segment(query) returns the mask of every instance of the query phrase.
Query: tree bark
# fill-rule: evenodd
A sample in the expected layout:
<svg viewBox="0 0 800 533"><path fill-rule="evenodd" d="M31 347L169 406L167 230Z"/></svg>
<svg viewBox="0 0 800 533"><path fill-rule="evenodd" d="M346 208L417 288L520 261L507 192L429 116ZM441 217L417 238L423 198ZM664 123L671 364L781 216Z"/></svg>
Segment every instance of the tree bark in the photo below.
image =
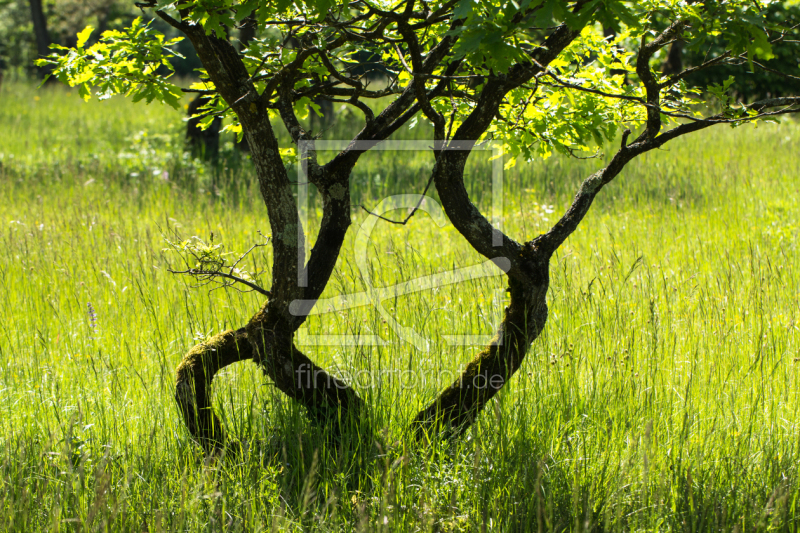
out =
<svg viewBox="0 0 800 533"><path fill-rule="evenodd" d="M251 357L279 389L305 407L314 421L331 427L334 431L348 420L358 417L363 402L351 387L329 374L293 346L292 339L294 333L306 319L307 313L289 311L293 301L316 301L330 277L350 222L349 186L347 179L353 165L338 172L320 172L318 168L308 177L318 188L323 198L323 226L307 263L308 281L303 287L298 281L304 243L292 186L280 155L267 110L262 104L236 49L227 41L204 33L202 29L185 26L181 29L188 35L222 98L237 113L249 145L263 200L266 204L272 234L273 256L271 297L241 331L223 333L191 350L178 368L177 396L191 433L208 450L219 446L224 440L224 433L210 406L207 391L214 374L225 365ZM185 385L190 379L194 380L194 393Z"/></svg>
<svg viewBox="0 0 800 533"><path fill-rule="evenodd" d="M29 0L30 9L37 49L38 58L42 58L50 54L49 47L51 42L47 27L47 22L45 17L41 0ZM52 71L51 67L45 66L37 68L40 78L44 78Z"/></svg>
<svg viewBox="0 0 800 533"><path fill-rule="evenodd" d="M327 66L324 49L301 47L259 94L235 47L228 40L205 34L202 28L169 20L190 38L220 96L237 114L247 139L271 227L273 252L271 297L242 329L222 333L190 350L179 367L175 394L190 432L209 450L224 442L224 432L210 405L208 388L215 372L227 365L251 357L280 390L303 405L315 422L337 428L362 412L363 402L354 389L327 373L293 345L293 336L323 291L331 275L350 224L349 177L360 155L370 148L355 142L323 166L318 165L313 147L306 155L307 179L318 188L323 200L323 217L319 234L306 263L304 235L293 195L293 186L284 166L267 109L276 107L294 142L314 142L294 115L294 77L307 59L316 53ZM445 37L424 57L408 25L400 21L399 30L409 47L414 76L403 92L377 116L357 99L365 87L328 65L332 78L353 88L353 94L340 87L331 89L347 96L365 113L365 126L353 141L381 141L421 110L434 124L436 160L432 177L448 218L474 249L499 265L507 273L510 301L495 339L467 365L461 376L415 417L411 425L419 436L446 431L455 436L464 430L520 367L532 342L541 334L547 319L546 297L549 284L549 262L556 249L575 231L600 190L620 173L629 160L683 134L727 120L724 115L688 122L661 133L660 90L649 63L654 53L671 42L687 23L678 21L648 43L644 38L636 62L637 75L646 91L647 122L641 134L629 145L629 131L624 132L620 148L606 167L586 178L564 215L547 233L521 244L495 228L471 201L464 185L464 168L471 150L492 123L507 93L534 78L580 34L563 23L530 55L531 63L518 63L505 74L488 74L469 115L463 120L450 141L445 142L445 119L431 104L431 97L447 88L443 82L428 91L424 79L442 64L452 45L451 37ZM768 102L762 105L797 105L794 99ZM459 68L455 60L445 70L451 77Z"/></svg>
<svg viewBox="0 0 800 533"><path fill-rule="evenodd" d="M210 385L215 374L224 367L239 361L252 358L252 348L245 331L241 329L236 331L228 330L217 335L192 348L184 357L176 371L176 401L190 434L209 452L219 449L225 440L224 428L212 410Z"/></svg>
<svg viewBox="0 0 800 533"><path fill-rule="evenodd" d="M546 295L548 288L548 262L537 256L537 250L531 249L530 254L538 272L535 278L525 282L509 279L510 304L506 307L504 318L498 332L487 348L481 351L466 367L460 376L429 405L417 414L412 423L418 438L435 435L457 436L470 426L491 398L495 396L519 368L531 344L543 330L547 319Z"/></svg>

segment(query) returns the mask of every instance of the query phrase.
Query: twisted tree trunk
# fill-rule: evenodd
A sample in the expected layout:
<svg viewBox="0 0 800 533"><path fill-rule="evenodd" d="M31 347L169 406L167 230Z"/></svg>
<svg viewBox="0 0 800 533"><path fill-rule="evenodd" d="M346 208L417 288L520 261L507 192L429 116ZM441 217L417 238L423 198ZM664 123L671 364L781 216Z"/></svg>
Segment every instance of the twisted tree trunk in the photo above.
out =
<svg viewBox="0 0 800 533"><path fill-rule="evenodd" d="M359 415L364 404L353 388L327 373L292 345L293 336L324 289L333 270L350 223L349 177L363 149L352 146L323 167L317 167L313 153L309 155L308 180L316 185L323 199L323 217L319 235L305 266L303 256L304 238L288 179L265 105L276 89L279 95L277 106L283 121L295 141L311 139L294 116L291 86L277 80L259 96L235 48L228 41L205 34L202 30L172 21L189 36L220 95L236 111L248 142L272 229L273 259L271 297L242 330L226 332L192 349L178 368L177 396L189 432L210 451L224 444L224 432L209 403L209 388L215 372L233 362L252 357L281 391L305 407L313 421L334 427ZM463 429L518 369L532 340L542 331L546 318L547 265L551 252L543 255L534 247L524 247L503 234L499 248L494 246L496 231L470 201L463 184L464 166L471 146L489 125L506 92L516 84L526 83L542 66L533 69L519 68L513 81L505 75L488 80L475 113L459 128L456 138L468 139L466 151L439 150L433 176L449 217L474 248L486 256L507 261L512 299L496 341L477 356L464 375L414 420L420 431L441 423ZM435 114L425 96L424 78L415 79L396 100L375 117L366 108L367 124L355 140L378 141L387 137L420 110ZM549 38L536 58L545 65L578 35L564 25ZM423 59L415 59L415 68L421 73L433 71L453 44L447 37ZM284 68L286 78L312 52L301 50L293 63ZM436 118L437 141L444 141L443 118ZM447 85L441 82L430 94L442 92ZM446 69L451 75L459 67L456 61Z"/></svg>
<svg viewBox="0 0 800 533"><path fill-rule="evenodd" d="M225 367L236 362L252 358L253 354L251 345L244 330L240 329L236 331L228 330L216 335L192 348L184 357L176 371L176 400L185 423L191 435L209 452L220 446L225 440L224 428L214 412L211 403L211 382L215 374Z"/></svg>
<svg viewBox="0 0 800 533"><path fill-rule="evenodd" d="M530 345L543 330L547 317L547 306L545 300L548 287L547 266L545 262L535 281L521 282L509 279L510 304L505 309L504 318L498 331L491 343L468 364L459 377L428 406L417 414L412 423L418 438L432 433L456 436L471 425L490 399L502 388L520 367Z"/></svg>
<svg viewBox="0 0 800 533"><path fill-rule="evenodd" d="M218 94L238 117L247 141L270 223L273 252L272 281L268 299L242 329L226 331L191 349L177 369L176 397L189 431L209 452L224 444L224 430L212 410L209 390L214 374L229 364L252 358L280 390L306 408L312 420L335 430L348 420L359 419L364 403L353 388L331 375L293 345L293 335L303 323L330 279L350 223L350 176L360 156L422 112L434 124L434 165L432 178L449 220L476 251L500 265L508 277L510 301L495 339L466 366L461 376L413 418L412 426L417 435L460 434L519 369L531 343L539 336L546 324L550 258L582 221L600 190L616 177L631 159L684 134L732 120L723 113L677 125L662 133L661 91L680 81L689 71L659 81L649 64L655 52L676 40L688 22L680 19L650 41L643 37L636 61L637 77L646 97L635 100L647 110L643 131L628 145L629 130L623 134L620 147L607 166L585 179L566 212L550 230L529 242L519 243L491 224L471 201L464 184L464 168L470 152L491 126L509 92L547 74L547 66L579 35L580 29L562 23L522 62L515 64L504 73L486 75L470 106L470 110L451 137L446 118L430 103L436 97L453 96L447 79L457 75L462 60L453 59L448 63L456 37L450 32L423 53L411 25L413 1L402 14L375 12L386 19L376 26L380 30L395 22L411 58L411 80L377 116L360 97L381 98L391 93L369 90L357 79L337 69L328 56L328 50L349 45L352 35L345 33L324 43L299 40L289 59L257 89L254 75L241 60L240 53L229 41L207 33L197 24L183 22L189 12L182 10L180 21L161 11L156 13L190 38ZM299 98L327 96L354 106L364 114L365 125L350 145L325 165L317 164L313 138L303 129L293 110ZM275 109L292 137L300 149L308 180L318 189L324 203L320 232L309 257L305 258L305 236L293 194L293 188L280 153L268 112ZM294 83L300 78L307 85L307 73L298 73L312 55L334 80L298 90ZM746 107L757 114L769 107L783 107L776 114L799 111L800 97L765 100ZM432 87L427 87L436 71L445 73ZM594 3L576 2L574 11ZM452 29L462 23L453 20Z"/></svg>
<svg viewBox="0 0 800 533"><path fill-rule="evenodd" d="M246 359L253 359L278 388L306 408L313 421L336 428L351 417L357 417L363 402L351 387L322 369L292 345L293 334L307 318L303 308L292 314L290 304L296 301L316 301L331 275L350 222L349 175L354 159L340 171L322 172L317 168L309 178L316 184L323 198L323 221L319 236L304 268L304 237L294 200L292 186L280 155L267 110L263 106L236 49L226 40L207 34L201 29L181 24L181 29L188 35L223 99L233 107L241 121L270 221L274 254L271 297L243 328L235 332L227 331L193 348L178 367L176 397L191 434L210 451L224 444L224 432L210 405L209 390L214 374L225 366ZM306 283L299 283L301 268L307 269ZM282 107L291 109L291 101Z"/></svg>

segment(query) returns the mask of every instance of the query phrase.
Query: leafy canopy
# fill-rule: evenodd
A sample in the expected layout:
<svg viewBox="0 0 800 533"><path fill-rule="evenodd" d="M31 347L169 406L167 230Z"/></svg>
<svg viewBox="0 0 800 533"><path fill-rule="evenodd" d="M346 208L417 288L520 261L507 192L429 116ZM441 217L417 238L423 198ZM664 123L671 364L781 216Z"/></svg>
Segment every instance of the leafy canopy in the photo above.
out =
<svg viewBox="0 0 800 533"><path fill-rule="evenodd" d="M251 0L156 0L140 5L186 28L198 28L220 39L235 39L238 28L253 27L255 36L247 42L240 56L265 106L276 116L280 94L277 85L288 85L295 113L302 119L317 96L359 107L369 121L373 105L365 107L363 99L400 98L415 81L424 86L433 111L446 118L450 137L478 105L485 80L493 76L513 76L515 69L536 63L535 55L555 27L563 23L580 34L535 76L507 92L491 127L484 134L503 141L514 159L548 155L554 151L570 154L590 152L617 135L620 127L635 128L647 120L648 94L636 67L637 51L675 22L682 22L673 40L680 37L691 51L704 50L711 41L725 43L718 62L747 61L752 69L754 59L770 59L784 28L766 20L763 8L771 2L650 0L642 2L599 0L568 2L556 0L441 0L426 2L363 0L340 2L333 0L278 0L267 3ZM91 26L81 32L75 49L54 46L57 52L41 62L55 65L57 78L78 88L87 100L94 90L100 99L117 94L178 106L182 91L170 81L177 39L168 39L138 18L125 31L107 31L90 47ZM747 110L728 97L729 85L693 88L680 76L664 76L656 69L666 50L659 48L648 68L662 94L658 106L664 121L696 118L707 94L734 119L748 117ZM230 103L222 100L204 70L198 72L202 81L188 89L213 96L203 111L207 123L220 114L232 118L231 130L242 133ZM366 58L372 70L387 74L386 87L373 91L366 75L355 73ZM426 63L444 40L451 44L443 57L430 68ZM424 102L419 104L427 120L433 119Z"/></svg>

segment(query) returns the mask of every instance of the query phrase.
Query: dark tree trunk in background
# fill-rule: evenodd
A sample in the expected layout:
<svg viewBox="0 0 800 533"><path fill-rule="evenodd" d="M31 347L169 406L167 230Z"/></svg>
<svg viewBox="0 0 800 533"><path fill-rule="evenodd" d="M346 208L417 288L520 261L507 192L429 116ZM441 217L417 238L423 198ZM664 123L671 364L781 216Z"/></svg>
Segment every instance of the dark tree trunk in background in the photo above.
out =
<svg viewBox="0 0 800 533"><path fill-rule="evenodd" d="M41 0L29 0L29 4L31 9L31 15L37 47L37 53L39 57L46 57L49 53L49 47L51 43L50 37L47 28L47 24ZM39 77L44 77L51 72L51 67L38 67Z"/></svg>
<svg viewBox="0 0 800 533"><path fill-rule="evenodd" d="M322 116L318 115L316 111L310 105L308 118L309 124L309 129L319 133L330 127L333 123L334 119L334 103L326 98L322 94L312 98L312 103L319 107ZM296 37L290 37L285 40L284 45L289 48L301 48L301 43ZM354 74L352 69L349 74ZM357 68L353 70L358 70L358 66Z"/></svg>
<svg viewBox="0 0 800 533"><path fill-rule="evenodd" d="M256 22L252 16L252 15L243 19L242 24L239 28L239 51L242 52L249 44L251 40L255 38Z"/></svg>
<svg viewBox="0 0 800 533"><path fill-rule="evenodd" d="M314 109L309 109L309 115L310 129L319 132L324 130L332 125L334 116L334 103L331 101L323 97L317 97L312 100L320 109L322 116L319 116Z"/></svg>
<svg viewBox="0 0 800 533"><path fill-rule="evenodd" d="M683 68L682 59L684 42L679 39L674 41L669 50L667 58L662 67L662 73L666 75L673 75L682 72Z"/></svg>
<svg viewBox="0 0 800 533"><path fill-rule="evenodd" d="M201 118L190 118L187 123L187 128L186 137L193 154L202 158L214 161L218 158L219 148L220 131L222 124L221 118L216 117L208 129L202 130L199 125ZM208 102L208 98L202 95L198 95L188 106L188 114L190 117L201 113L200 108Z"/></svg>
<svg viewBox="0 0 800 533"><path fill-rule="evenodd" d="M107 30L108 26L109 12L112 6L108 5L97 13L98 21L97 35L101 35Z"/></svg>
<svg viewBox="0 0 800 533"><path fill-rule="evenodd" d="M191 101L188 107L188 116L190 117L187 123L186 139L193 154L197 157L214 162L218 160L219 150L220 131L222 127L222 118L216 117L208 128L202 130L199 126L201 118L190 118L194 115L203 114L199 109L209 101L207 96L200 94ZM226 34L229 33L226 26Z"/></svg>

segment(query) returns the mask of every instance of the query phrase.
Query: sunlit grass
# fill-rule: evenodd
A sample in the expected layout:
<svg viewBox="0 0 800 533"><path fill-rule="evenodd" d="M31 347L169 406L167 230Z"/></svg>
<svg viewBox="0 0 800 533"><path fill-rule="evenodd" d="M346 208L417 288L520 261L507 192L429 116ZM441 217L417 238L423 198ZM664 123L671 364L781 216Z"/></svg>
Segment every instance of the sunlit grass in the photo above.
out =
<svg viewBox="0 0 800 533"><path fill-rule="evenodd" d="M311 358L352 377L370 406L371 438L333 445L248 362L224 370L214 384L216 403L242 453L206 462L183 428L173 398L174 369L188 348L217 331L242 326L263 302L255 294L190 287L190 280L169 274L164 233L217 237L229 250L243 252L270 229L249 164L226 143L221 168L215 171L183 153L181 115L171 110L114 100L86 104L68 90L5 85L0 93L0 406L1 530L255 531L260 529L502 531L647 530L651 531L796 530L800 522L798 460L800 274L796 273L800 160L800 128L795 124L715 130L691 137L634 161L601 195L582 226L552 261L549 323L516 376L461 442L414 449L405 432L407 422L479 348L448 346L443 335L490 335L505 302L503 277L492 277L385 300L384 306L395 319L430 340L428 352L403 341L371 306L311 317L301 334L381 335L386 346L304 346ZM427 215L419 214L405 227L378 223L368 253L372 284L379 287L483 261L450 225L439 231ZM505 230L517 238L533 238L562 213L580 181L603 162L550 159L505 172ZM354 203L372 207L388 194L421 192L432 154L385 153L366 155L354 175ZM355 259L353 241L366 212L355 206L348 242L324 297L366 288ZM479 154L471 161L469 186L480 207L489 210L489 158ZM269 286L269 253L261 253L248 266ZM327 138L353 128L343 117Z"/></svg>

